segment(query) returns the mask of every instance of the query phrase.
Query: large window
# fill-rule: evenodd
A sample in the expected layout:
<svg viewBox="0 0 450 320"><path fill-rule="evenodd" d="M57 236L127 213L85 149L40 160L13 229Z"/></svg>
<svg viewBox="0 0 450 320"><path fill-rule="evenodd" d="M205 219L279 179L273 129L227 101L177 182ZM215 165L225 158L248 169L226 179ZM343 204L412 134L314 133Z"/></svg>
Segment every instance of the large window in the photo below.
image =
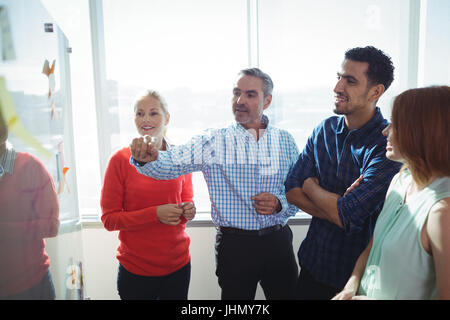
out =
<svg viewBox="0 0 450 320"><path fill-rule="evenodd" d="M180 144L206 128L226 126L233 121L231 110L231 89L237 73L242 68L257 66L272 76L275 85L273 102L267 113L273 124L291 131L301 151L313 128L325 117L332 115L333 90L345 50L358 46L373 45L383 50L392 57L395 67L395 81L378 103L385 117L389 118L392 98L403 90L420 85L450 83L450 69L448 59L450 52L449 29L450 3L446 0L348 0L344 1L326 0L192 0L66 0L61 10L65 10L67 19L60 19L60 26L71 22L73 32L65 32L74 48L71 58L75 141L81 214L100 214L99 201L101 182L106 164L113 152L128 145L137 134L134 124L132 102L140 89L154 89L160 91L168 102L171 118L167 136L173 144ZM194 175L194 197L199 211L210 212L209 196L201 172ZM90 56L92 52L94 57L93 65L80 59L80 55ZM84 46L92 34L93 51ZM97 97L103 96L95 102L91 94L95 88ZM90 14L91 34L86 31ZM55 0L43 0L48 3L61 3ZM92 66L96 81L92 83Z"/></svg>
<svg viewBox="0 0 450 320"><path fill-rule="evenodd" d="M290 131L294 136L301 150L314 127L327 117L333 115L334 89L336 82L336 74L339 70L346 50L354 47L372 45L384 51L391 56L395 67L395 81L378 102L385 117L389 118L391 98L406 88L408 75L409 4L409 0L392 1L388 0L380 1L364 0L328 1L260 0L259 5L259 62L261 67L271 74L275 83L275 95L272 106L274 117L278 125Z"/></svg>
<svg viewBox="0 0 450 320"><path fill-rule="evenodd" d="M407 76L400 61L408 60L408 29L409 1L383 1L376 4L369 0L344 2L328 1L262 0L257 2L240 0L224 1L199 0L195 1L138 1L110 0L103 2L106 84L107 91L106 116L103 120L105 132L105 143L110 146L110 153L129 144L132 138L137 135L134 125L132 103L135 96L142 88L158 89L166 97L172 117L168 132L169 138L176 144L184 142L190 137L206 128L223 126L232 120L230 102L233 80L239 70L249 66L249 51L254 42L257 59L254 63L273 77L275 84L275 99L268 113L272 122L290 131L296 139L301 150L313 128L323 119L332 114L333 88L338 70L346 49L370 44L380 47L393 57L396 67L396 78ZM208 212L210 208L208 192L201 173L194 173L194 191L198 210ZM398 79L388 93L398 93L403 86ZM389 94L383 100L383 106L389 106ZM255 15L257 19L249 20L250 15ZM248 32L253 28L257 28L257 32Z"/></svg>
<svg viewBox="0 0 450 320"><path fill-rule="evenodd" d="M167 136L172 143L179 144L208 127L222 127L231 119L231 89L233 78L239 70L247 66L247 34L246 13L247 5L245 1L198 0L194 1L138 0L131 1L115 0L103 1L105 47L107 104L103 107L107 109L108 118L105 122L106 143L110 145L111 152L128 145L133 137L138 136L134 123L133 104L136 94L143 89L154 89L161 92L167 101L171 115ZM209 198L205 182L200 172L193 175L195 187L195 200L199 211L210 211Z"/></svg>

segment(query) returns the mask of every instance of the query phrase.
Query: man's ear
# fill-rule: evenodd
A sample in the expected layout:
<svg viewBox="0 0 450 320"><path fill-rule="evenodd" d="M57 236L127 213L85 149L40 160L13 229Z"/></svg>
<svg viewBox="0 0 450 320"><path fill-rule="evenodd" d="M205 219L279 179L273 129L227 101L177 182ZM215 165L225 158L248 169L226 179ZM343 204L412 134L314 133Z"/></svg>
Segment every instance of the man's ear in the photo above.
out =
<svg viewBox="0 0 450 320"><path fill-rule="evenodd" d="M272 99L272 94L267 95L264 99L264 104L263 108L264 110L268 108L270 106Z"/></svg>
<svg viewBox="0 0 450 320"><path fill-rule="evenodd" d="M385 91L385 88L383 84L377 84L370 89L369 93L369 97L370 101L377 101Z"/></svg>

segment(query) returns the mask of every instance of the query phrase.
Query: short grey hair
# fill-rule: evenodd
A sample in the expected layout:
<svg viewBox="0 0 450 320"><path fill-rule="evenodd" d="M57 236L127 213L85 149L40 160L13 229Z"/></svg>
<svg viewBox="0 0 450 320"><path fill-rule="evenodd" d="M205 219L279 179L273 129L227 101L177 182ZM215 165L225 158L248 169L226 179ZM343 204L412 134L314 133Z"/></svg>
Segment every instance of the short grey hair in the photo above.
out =
<svg viewBox="0 0 450 320"><path fill-rule="evenodd" d="M271 94L272 94L273 88L273 82L270 76L267 74L263 72L258 68L247 68L249 69L244 69L240 71L238 75L254 76L255 77L259 78L263 81L263 85L262 89L264 94L264 97L266 97Z"/></svg>

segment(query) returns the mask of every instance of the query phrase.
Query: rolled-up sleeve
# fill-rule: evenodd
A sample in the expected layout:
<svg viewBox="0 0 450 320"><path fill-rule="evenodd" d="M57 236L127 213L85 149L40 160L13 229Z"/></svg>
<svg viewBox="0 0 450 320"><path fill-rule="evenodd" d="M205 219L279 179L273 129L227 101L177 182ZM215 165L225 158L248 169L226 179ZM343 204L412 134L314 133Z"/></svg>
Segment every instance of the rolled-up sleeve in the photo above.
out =
<svg viewBox="0 0 450 320"><path fill-rule="evenodd" d="M289 204L286 197L286 188L283 183L280 188L281 193L275 195L279 200L281 204L282 208L280 212L280 215L286 218L288 218L295 215L298 210L296 206ZM297 146L293 137L289 133L288 137L289 153L288 151L289 157L289 165L286 176L286 183L289 176L289 174L293 169L299 156L299 151Z"/></svg>
<svg viewBox="0 0 450 320"><path fill-rule="evenodd" d="M337 204L339 217L343 225L345 232L350 234L362 231L366 224L368 219L372 217L376 218L382 208L388 188L392 179L399 171L401 164L387 159L386 160L384 148L378 148L376 155L369 160L362 173L363 179L359 186L345 196L339 198Z"/></svg>
<svg viewBox="0 0 450 320"><path fill-rule="evenodd" d="M316 176L315 170L314 153L313 141L314 139L314 132L308 139L307 143L304 149L300 155L292 168L291 168L285 183L285 188L286 192L296 187L301 188L305 179L312 176Z"/></svg>

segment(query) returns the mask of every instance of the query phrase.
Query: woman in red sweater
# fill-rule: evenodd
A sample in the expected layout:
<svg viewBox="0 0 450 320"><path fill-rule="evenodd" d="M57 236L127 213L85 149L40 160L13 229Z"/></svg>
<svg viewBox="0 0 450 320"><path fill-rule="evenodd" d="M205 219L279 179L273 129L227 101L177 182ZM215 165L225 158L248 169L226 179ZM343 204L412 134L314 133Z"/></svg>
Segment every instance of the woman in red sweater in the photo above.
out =
<svg viewBox="0 0 450 320"><path fill-rule="evenodd" d="M185 223L194 217L196 211L193 201L192 175L190 174L171 180L158 180L139 174L133 166L129 164L130 150L126 147L115 153L111 158L106 170L101 194L102 222L108 231L119 230L120 243L116 256L119 261L119 267L117 281L118 293L122 299L187 299L191 268L189 251L190 239L185 231ZM165 102L156 91L149 91L135 102L135 123L140 136L154 136L153 142L161 151L171 147L164 138L167 125L170 117Z"/></svg>

